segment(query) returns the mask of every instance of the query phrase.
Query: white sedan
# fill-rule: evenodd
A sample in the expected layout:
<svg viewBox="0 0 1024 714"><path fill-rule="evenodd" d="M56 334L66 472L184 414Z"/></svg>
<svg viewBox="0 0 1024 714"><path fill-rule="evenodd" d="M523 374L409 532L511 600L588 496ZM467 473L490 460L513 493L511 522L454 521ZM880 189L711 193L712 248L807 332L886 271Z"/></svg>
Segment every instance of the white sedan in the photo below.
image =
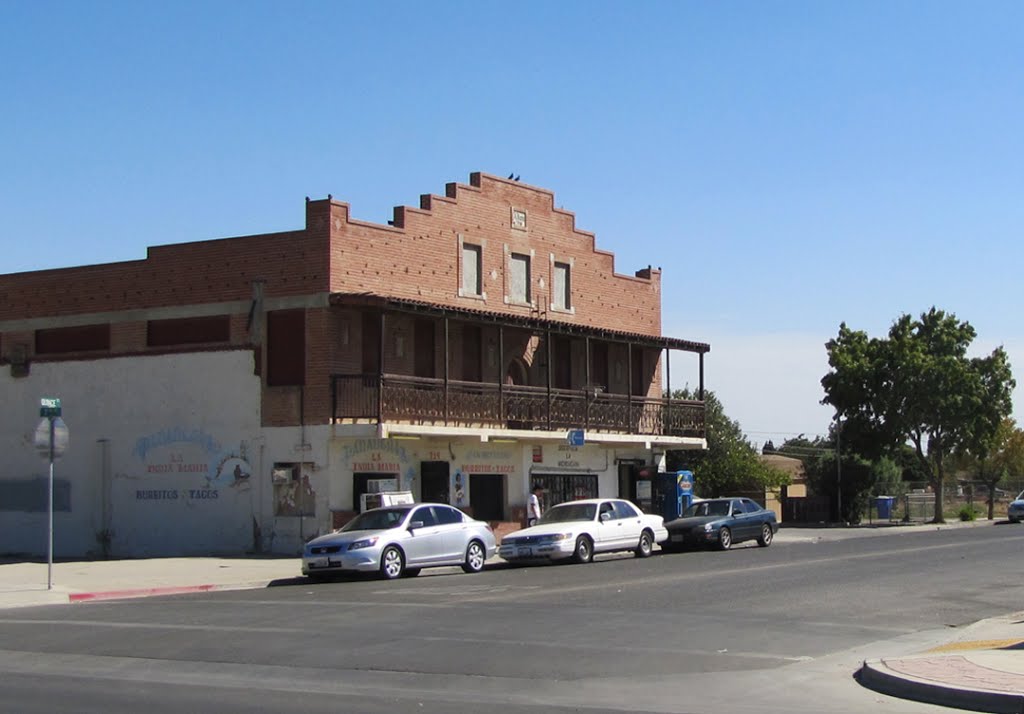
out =
<svg viewBox="0 0 1024 714"><path fill-rule="evenodd" d="M633 503L619 499L588 499L559 504L546 512L534 526L508 534L502 539L499 549L499 556L509 562L517 562L571 558L578 563L590 563L595 553L632 550L639 557L648 557L652 552L654 544L667 540L669 536L661 516L642 513Z"/></svg>

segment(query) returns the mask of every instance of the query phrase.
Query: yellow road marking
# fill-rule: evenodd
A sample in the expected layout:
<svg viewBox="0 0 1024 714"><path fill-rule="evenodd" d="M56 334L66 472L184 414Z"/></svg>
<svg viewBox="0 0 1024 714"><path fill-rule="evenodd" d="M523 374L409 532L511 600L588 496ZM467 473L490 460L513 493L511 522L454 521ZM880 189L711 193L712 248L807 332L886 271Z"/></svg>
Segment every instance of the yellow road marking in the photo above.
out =
<svg viewBox="0 0 1024 714"><path fill-rule="evenodd" d="M958 642L951 643L928 650L929 653L938 652L944 652L989 649L1000 649L1015 646L1019 646L1024 647L1024 641L1019 638L1014 639L994 640L982 640Z"/></svg>

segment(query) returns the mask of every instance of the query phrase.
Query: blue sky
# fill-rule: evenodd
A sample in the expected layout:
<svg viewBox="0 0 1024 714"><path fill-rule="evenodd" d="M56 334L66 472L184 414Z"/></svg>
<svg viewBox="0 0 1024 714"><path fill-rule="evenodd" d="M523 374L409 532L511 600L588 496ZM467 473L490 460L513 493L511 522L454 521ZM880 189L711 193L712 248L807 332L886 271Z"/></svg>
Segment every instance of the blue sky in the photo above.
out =
<svg viewBox="0 0 1024 714"><path fill-rule="evenodd" d="M395 205L418 205L418 198L481 170L549 188L626 274L651 263L664 269L663 332L712 344L705 377L754 441L825 432L831 412L820 405L825 343L843 322L880 336L900 313L917 314L936 304L977 327L979 352L1003 343L1024 386L1024 332L1020 283L1024 213L1024 4L1017 2L722 2L362 2L246 3L10 2L0 4L0 236L5 247L0 273L142 258L150 245L297 228L303 223L303 197L332 195L350 203L356 218L384 223ZM672 370L674 386L696 382L696 361L680 358Z"/></svg>

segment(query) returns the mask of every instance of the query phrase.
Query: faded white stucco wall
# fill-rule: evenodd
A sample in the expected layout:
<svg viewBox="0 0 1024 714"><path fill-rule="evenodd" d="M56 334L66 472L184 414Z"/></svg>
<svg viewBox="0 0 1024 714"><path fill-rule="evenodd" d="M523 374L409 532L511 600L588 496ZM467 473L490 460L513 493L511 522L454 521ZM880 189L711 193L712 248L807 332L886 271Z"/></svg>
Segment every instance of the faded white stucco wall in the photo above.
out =
<svg viewBox="0 0 1024 714"><path fill-rule="evenodd" d="M263 505L264 520L260 524L261 549L265 552L292 554L300 552L303 544L313 537L331 531L331 515L328 507L329 495L329 459L327 446L331 427L322 425L313 427L308 426L266 428L256 454L260 464L256 467L261 477L257 483L258 499ZM276 492L271 476L274 464L299 464L301 473L313 495L314 513L304 516L278 516L277 500L282 497L281 491Z"/></svg>
<svg viewBox="0 0 1024 714"><path fill-rule="evenodd" d="M253 548L254 523L266 519L252 459L264 441L260 425L260 379L254 374L251 350L32 364L30 376L16 379L0 369L0 448L6 457L0 464L0 500L13 483L47 475L47 464L32 447L32 434L39 421L39 398L60 397L70 433L70 449L56 465L55 478L70 485L70 511L55 513L55 557L102 555L104 531L109 535L109 554L121 557L244 552ZM26 511L0 501L0 552L44 555L46 544L46 509Z"/></svg>

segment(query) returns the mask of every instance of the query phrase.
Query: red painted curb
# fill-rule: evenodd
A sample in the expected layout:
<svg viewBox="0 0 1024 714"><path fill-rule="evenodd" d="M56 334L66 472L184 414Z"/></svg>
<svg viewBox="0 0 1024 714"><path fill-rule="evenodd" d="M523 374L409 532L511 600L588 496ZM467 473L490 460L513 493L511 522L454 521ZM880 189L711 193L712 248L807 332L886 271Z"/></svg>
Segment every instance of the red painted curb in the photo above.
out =
<svg viewBox="0 0 1024 714"><path fill-rule="evenodd" d="M204 584L193 586L173 586L105 591L91 592L69 593L69 602L79 602L103 600L124 599L211 591L220 587L212 584Z"/></svg>

